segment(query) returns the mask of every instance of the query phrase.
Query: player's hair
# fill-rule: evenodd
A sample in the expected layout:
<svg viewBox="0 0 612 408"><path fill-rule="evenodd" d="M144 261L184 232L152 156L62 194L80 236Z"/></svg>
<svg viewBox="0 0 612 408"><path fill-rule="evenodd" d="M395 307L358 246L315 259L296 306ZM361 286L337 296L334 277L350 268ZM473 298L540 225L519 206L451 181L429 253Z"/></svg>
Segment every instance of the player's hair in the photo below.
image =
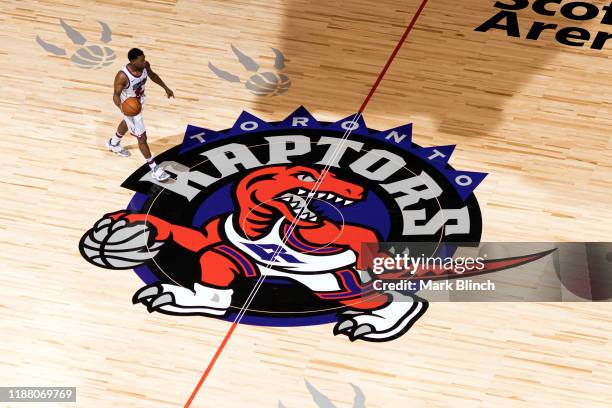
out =
<svg viewBox="0 0 612 408"><path fill-rule="evenodd" d="M135 60L137 58L142 55L144 55L144 52L141 50L137 48L132 48L128 53L128 60L131 61Z"/></svg>

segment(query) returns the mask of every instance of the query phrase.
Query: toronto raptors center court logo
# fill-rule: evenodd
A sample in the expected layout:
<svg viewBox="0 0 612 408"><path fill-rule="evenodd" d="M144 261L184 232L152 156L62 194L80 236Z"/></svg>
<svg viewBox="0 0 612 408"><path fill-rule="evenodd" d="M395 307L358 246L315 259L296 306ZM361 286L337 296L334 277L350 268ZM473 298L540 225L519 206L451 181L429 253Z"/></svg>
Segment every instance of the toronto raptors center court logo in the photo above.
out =
<svg viewBox="0 0 612 408"><path fill-rule="evenodd" d="M427 302L412 293L373 291L363 243L406 242L479 243L482 227L480 210L473 192L486 174L453 169L447 162L455 146L420 147L411 141L411 123L381 132L369 129L361 116L352 116L334 123L319 122L302 106L281 122L268 123L244 111L231 129L217 132L188 125L183 143L158 156L174 179L159 183L148 176L149 167L142 167L128 178L122 186L136 192L126 210L106 214L80 239L81 256L100 268L133 269L145 283L134 295L133 302L145 306L149 311L177 315L201 315L233 320L245 304L244 324L294 326L335 322L334 333L348 336L351 340L386 341L404 334L427 309ZM256 282L260 283L255 298L248 300Z"/></svg>

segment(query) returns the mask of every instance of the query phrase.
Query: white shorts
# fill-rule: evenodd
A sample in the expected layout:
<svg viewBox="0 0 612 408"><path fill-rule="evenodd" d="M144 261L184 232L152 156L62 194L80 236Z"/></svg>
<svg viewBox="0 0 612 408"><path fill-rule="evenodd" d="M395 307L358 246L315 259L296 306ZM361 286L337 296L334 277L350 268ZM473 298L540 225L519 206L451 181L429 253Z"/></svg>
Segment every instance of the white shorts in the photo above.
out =
<svg viewBox="0 0 612 408"><path fill-rule="evenodd" d="M140 97L141 105L141 111L138 115L132 116L124 116L124 120L128 128L129 132L133 135L137 137L141 137L146 131L143 118L144 101L145 101L144 97Z"/></svg>

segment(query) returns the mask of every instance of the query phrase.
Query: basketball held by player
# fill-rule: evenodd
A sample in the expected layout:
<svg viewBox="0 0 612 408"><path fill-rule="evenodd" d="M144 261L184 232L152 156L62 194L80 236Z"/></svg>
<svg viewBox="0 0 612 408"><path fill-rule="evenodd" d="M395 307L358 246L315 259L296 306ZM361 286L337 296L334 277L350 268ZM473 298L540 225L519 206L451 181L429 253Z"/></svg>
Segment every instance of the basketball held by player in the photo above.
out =
<svg viewBox="0 0 612 408"><path fill-rule="evenodd" d="M147 142L147 135L142 115L145 99L145 84L149 78L164 89L168 98L174 97L174 93L152 69L150 63L146 61L143 51L137 48L133 48L128 53L129 63L115 75L113 101L123 114L123 119L120 123L115 134L106 144L109 150L122 157L126 157L131 154L121 145L122 138L128 131L138 139L138 147L151 169L152 177L161 182L171 177L164 169L155 162ZM140 104L140 110L135 100L129 98L135 98ZM125 108L121 108L125 101Z"/></svg>

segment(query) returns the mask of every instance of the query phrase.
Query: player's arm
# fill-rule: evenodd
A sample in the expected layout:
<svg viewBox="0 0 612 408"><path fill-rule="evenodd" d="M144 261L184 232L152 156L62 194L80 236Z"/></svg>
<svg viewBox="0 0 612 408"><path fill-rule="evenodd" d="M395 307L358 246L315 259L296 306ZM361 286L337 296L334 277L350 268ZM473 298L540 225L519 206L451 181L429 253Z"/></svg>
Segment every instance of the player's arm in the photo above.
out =
<svg viewBox="0 0 612 408"><path fill-rule="evenodd" d="M114 86L113 101L116 106L120 108L121 101L120 96L122 91L127 85L128 80L126 76L123 72L119 71L116 76L114 82Z"/></svg>
<svg viewBox="0 0 612 408"><path fill-rule="evenodd" d="M149 79L150 77L152 81L160 86L164 89L166 93L168 98L173 97L174 97L174 93L173 92L163 81L158 74L151 70L150 62L146 61L146 68L148 73Z"/></svg>

